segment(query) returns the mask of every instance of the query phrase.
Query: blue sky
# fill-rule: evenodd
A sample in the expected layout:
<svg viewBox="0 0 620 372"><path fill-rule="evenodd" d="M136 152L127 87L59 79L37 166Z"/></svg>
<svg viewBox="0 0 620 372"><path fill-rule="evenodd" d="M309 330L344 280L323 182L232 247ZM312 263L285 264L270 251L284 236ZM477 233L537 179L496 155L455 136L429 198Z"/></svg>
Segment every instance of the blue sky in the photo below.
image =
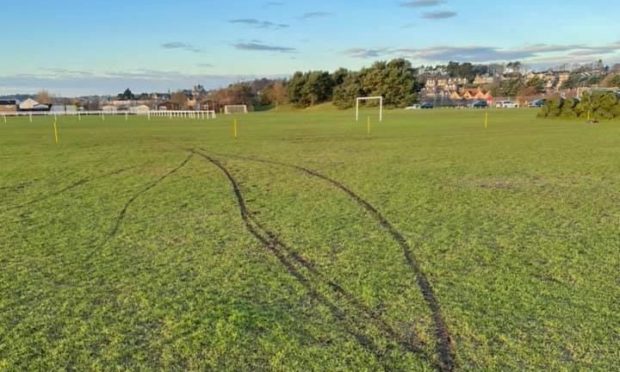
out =
<svg viewBox="0 0 620 372"><path fill-rule="evenodd" d="M555 0L536 1L426 0L401 1L289 0L272 1L252 0L219 1L201 0L63 0L52 5L49 1L31 0L26 5L17 1L2 2L1 11L3 39L0 51L0 95L44 89L59 95L101 94L117 93L129 86L134 92L175 90L199 83L212 88L248 78L286 76L297 70L349 68L356 69L376 61L399 57L409 58L414 65L444 63L450 61L497 62L520 60L532 67L554 66L565 63L582 63L602 59L608 64L620 62L620 1L602 0L577 1Z"/></svg>

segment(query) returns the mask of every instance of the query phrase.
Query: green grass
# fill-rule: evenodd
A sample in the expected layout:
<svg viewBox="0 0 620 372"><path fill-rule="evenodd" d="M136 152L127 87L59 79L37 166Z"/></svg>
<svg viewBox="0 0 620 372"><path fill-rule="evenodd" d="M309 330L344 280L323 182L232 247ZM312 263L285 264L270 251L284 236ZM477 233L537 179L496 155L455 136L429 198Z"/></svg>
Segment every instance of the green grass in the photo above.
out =
<svg viewBox="0 0 620 372"><path fill-rule="evenodd" d="M484 130L482 110L387 111L385 123L373 122L370 137L365 123L354 123L352 111L263 112L239 117L239 139L231 139L231 116L209 121L125 118L59 118L60 144L54 145L52 119L0 121L0 370L116 369L217 370L431 370L440 368L435 324L400 245L374 217L335 185L294 168L250 160L256 158L307 167L342 183L376 208L404 238L432 286L451 339L451 354L458 370L614 370L620 361L620 122L604 122L595 127L578 121L541 120L530 110L490 111L490 127ZM285 245L263 244L247 230L227 175L200 154L216 158L238 183L251 217Z"/></svg>

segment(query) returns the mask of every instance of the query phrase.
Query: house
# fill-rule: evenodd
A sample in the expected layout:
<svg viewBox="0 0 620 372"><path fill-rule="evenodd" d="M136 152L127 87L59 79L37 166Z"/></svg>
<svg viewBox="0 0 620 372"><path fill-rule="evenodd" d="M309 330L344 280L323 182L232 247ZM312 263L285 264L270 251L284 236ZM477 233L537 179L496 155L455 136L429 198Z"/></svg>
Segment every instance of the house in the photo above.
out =
<svg viewBox="0 0 620 372"><path fill-rule="evenodd" d="M469 100L471 100L476 99L476 95L478 94L477 90L474 90L468 89L464 91L462 95L462 99Z"/></svg>
<svg viewBox="0 0 620 372"><path fill-rule="evenodd" d="M570 79L570 72L568 71L562 71L558 73L558 77L557 88L560 89L563 85L564 83Z"/></svg>
<svg viewBox="0 0 620 372"><path fill-rule="evenodd" d="M449 96L450 100L455 101L463 100L463 97L458 91L454 90L456 91L452 91Z"/></svg>
<svg viewBox="0 0 620 372"><path fill-rule="evenodd" d="M492 84L495 82L495 78L493 76L485 75L477 75L475 79L474 80L473 84L476 85L480 86L481 85L487 85Z"/></svg>
<svg viewBox="0 0 620 372"><path fill-rule="evenodd" d="M116 113L118 110L116 106L110 105L106 105L102 106L101 110L106 113Z"/></svg>
<svg viewBox="0 0 620 372"><path fill-rule="evenodd" d="M19 104L18 109L20 111L24 111L28 112L35 111L49 111L52 105L46 104L42 104L34 100L29 98Z"/></svg>
<svg viewBox="0 0 620 372"><path fill-rule="evenodd" d="M33 99L29 98L19 104L19 109L23 111L30 111L34 109L36 107L35 106L39 105L39 102L38 102Z"/></svg>
<svg viewBox="0 0 620 372"><path fill-rule="evenodd" d="M18 108L18 102L15 100L0 100L0 112L16 112Z"/></svg>
<svg viewBox="0 0 620 372"><path fill-rule="evenodd" d="M484 90L480 88L476 89L467 89L462 93L461 98L467 100L480 100L490 102L492 102L494 98L493 97L489 91Z"/></svg>
<svg viewBox="0 0 620 372"><path fill-rule="evenodd" d="M146 105L138 105L140 106L135 106L130 108L129 111L134 114L141 115L147 114L150 110L150 108Z"/></svg>

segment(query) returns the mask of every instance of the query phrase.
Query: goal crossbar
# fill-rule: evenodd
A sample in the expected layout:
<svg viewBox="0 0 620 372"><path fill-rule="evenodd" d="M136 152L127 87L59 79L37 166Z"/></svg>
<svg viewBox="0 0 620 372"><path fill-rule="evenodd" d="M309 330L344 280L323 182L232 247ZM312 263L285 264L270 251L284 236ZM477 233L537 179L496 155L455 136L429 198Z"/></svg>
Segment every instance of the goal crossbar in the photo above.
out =
<svg viewBox="0 0 620 372"><path fill-rule="evenodd" d="M379 101L379 121L382 122L383 118L383 97L381 96L373 96L371 97L357 97L356 100L356 121L359 121L360 108L360 104L361 102L372 101Z"/></svg>

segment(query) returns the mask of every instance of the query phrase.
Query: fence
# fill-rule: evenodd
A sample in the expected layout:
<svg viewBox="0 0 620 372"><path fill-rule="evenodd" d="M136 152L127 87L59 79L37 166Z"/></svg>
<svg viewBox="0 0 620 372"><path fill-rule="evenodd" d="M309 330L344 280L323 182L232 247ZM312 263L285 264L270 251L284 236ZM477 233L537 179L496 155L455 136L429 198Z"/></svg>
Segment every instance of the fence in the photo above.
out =
<svg viewBox="0 0 620 372"><path fill-rule="evenodd" d="M98 116L102 117L109 116L125 116L126 118L130 116L146 116L150 120L151 117L183 118L196 119L214 119L217 117L215 111L211 110L204 111L182 110L150 110L148 111L139 111L135 112L123 111L60 111L56 112L48 111L24 111L0 112L0 116L9 117L28 117L32 120L33 117L48 116L58 117L59 116L72 116L81 118L83 116Z"/></svg>

